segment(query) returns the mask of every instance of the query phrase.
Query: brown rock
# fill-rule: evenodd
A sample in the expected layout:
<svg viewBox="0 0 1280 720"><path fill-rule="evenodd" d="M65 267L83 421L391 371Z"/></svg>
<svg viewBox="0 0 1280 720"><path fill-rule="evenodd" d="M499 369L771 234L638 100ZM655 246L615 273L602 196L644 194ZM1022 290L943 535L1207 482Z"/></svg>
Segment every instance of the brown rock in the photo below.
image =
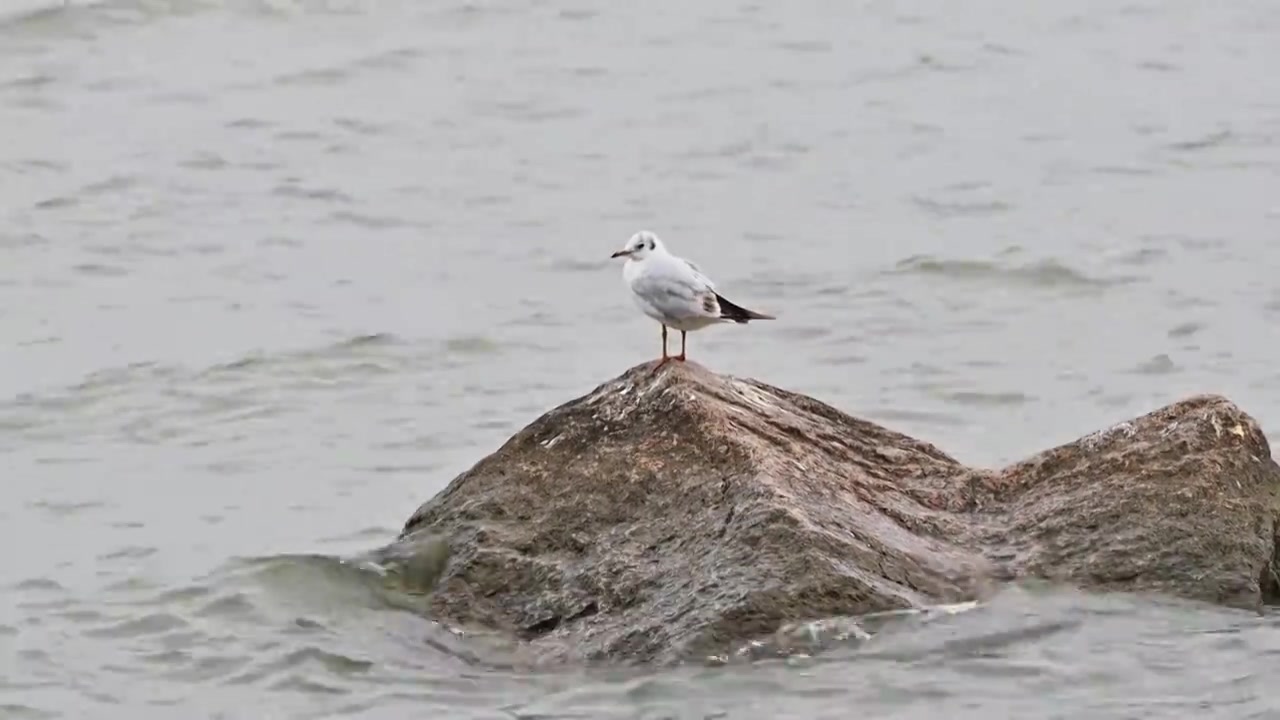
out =
<svg viewBox="0 0 1280 720"><path fill-rule="evenodd" d="M447 623L507 630L541 653L563 660L603 659L665 662L717 654L744 640L771 634L785 623L980 598L997 581L1032 575L1107 590L1150 590L1236 606L1256 607L1265 596L1276 597L1277 496L1280 474L1257 423L1227 400L1212 395L1188 399L996 472L966 468L929 444L854 418L815 400L751 380L718 376L692 363L672 364L656 372L645 364L545 414L458 478L415 513L386 557L411 558L419 545L434 552L432 610ZM448 543L447 564L438 545Z"/></svg>

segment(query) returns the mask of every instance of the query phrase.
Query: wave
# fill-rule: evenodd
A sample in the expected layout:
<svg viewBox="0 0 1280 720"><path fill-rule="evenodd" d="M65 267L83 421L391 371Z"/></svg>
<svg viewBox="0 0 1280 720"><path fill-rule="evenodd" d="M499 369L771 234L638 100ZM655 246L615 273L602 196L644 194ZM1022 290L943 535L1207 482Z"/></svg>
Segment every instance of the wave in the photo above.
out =
<svg viewBox="0 0 1280 720"><path fill-rule="evenodd" d="M1043 260L1026 264L1008 264L996 261L967 259L947 259L919 254L900 261L889 273L901 275L916 275L962 281L983 281L1010 286L1046 288L1104 289L1136 282L1137 278L1124 276L1106 277L1092 276L1054 259Z"/></svg>

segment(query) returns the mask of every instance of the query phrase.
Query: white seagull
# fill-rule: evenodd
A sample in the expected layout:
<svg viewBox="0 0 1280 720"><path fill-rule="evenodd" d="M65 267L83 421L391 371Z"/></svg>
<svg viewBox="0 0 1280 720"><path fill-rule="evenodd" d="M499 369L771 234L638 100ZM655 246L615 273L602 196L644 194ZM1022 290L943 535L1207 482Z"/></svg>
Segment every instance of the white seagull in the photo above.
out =
<svg viewBox="0 0 1280 720"><path fill-rule="evenodd" d="M714 283L693 263L670 253L655 233L642 231L632 236L622 249L612 253L611 258L625 257L623 277L633 295L633 299L644 314L658 321L662 326L663 352L659 367L670 359L685 361L686 333L722 322L746 323L751 320L776 319L772 316L749 310L729 301L717 293ZM672 359L667 354L667 327L681 331L681 353Z"/></svg>

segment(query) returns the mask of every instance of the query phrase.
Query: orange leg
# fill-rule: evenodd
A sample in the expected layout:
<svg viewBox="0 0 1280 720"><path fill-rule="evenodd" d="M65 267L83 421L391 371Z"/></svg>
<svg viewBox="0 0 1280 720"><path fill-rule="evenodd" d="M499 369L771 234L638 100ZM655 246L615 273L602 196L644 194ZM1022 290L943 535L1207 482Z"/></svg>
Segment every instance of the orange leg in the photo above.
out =
<svg viewBox="0 0 1280 720"><path fill-rule="evenodd" d="M682 362L686 360L685 348L686 340L686 331L681 330L681 353L673 359L677 360Z"/></svg>

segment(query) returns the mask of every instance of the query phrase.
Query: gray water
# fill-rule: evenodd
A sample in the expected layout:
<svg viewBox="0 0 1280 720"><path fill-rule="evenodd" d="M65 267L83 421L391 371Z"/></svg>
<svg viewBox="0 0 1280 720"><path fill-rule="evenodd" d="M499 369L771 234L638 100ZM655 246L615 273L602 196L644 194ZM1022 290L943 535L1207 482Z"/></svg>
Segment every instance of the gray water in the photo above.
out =
<svg viewBox="0 0 1280 720"><path fill-rule="evenodd" d="M1197 392L1223 392L1272 429L1280 422L1280 372L1274 362L1280 310L1280 5L1274 2L986 2L614 3L460 0L7 0L0 16L0 338L0 718L328 717L589 718L1280 717L1280 623L1269 617L1147 598L1086 596L1062 589L1013 589L973 612L888 626L871 642L803 661L629 672L530 673L508 650L439 629L347 557L389 541L416 505L539 414L659 352L659 329L633 308L607 255L644 227L702 265L730 298L781 319L691 335L690 357L716 370L759 378L932 441L970 464L997 466Z"/></svg>

